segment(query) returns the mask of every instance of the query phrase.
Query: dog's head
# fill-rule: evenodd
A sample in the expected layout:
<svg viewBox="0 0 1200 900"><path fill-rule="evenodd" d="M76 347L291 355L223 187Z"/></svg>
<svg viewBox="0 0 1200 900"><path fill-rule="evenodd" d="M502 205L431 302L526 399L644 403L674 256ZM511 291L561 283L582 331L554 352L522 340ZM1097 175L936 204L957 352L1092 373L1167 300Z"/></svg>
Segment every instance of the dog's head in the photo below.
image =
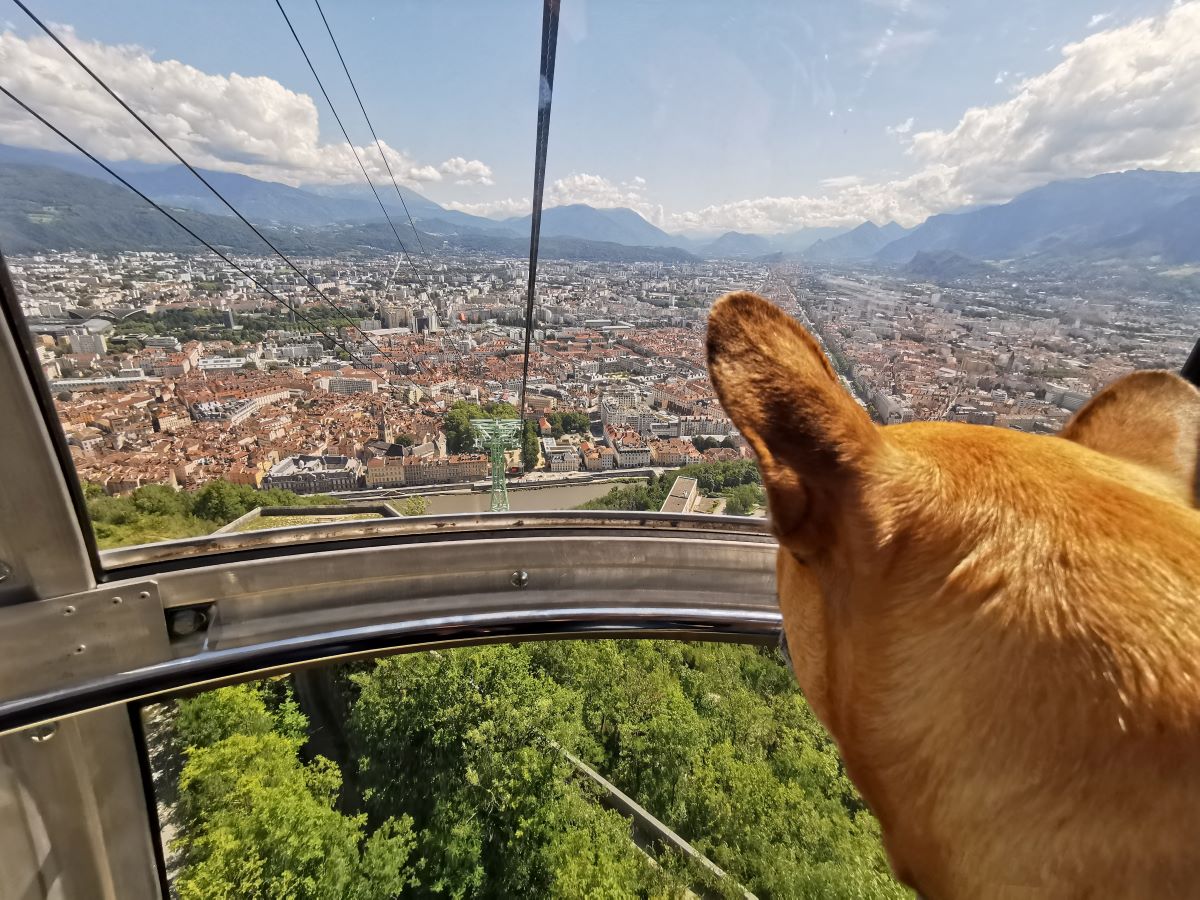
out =
<svg viewBox="0 0 1200 900"><path fill-rule="evenodd" d="M843 387L815 339L781 310L751 293L735 293L718 300L709 318L709 372L724 407L757 455L780 548L777 565L779 596L795 674L813 709L839 743L847 769L879 818L894 868L929 896L961 893L1003 876L1025 885L1072 878L1089 863L1086 853L1045 872L1046 845L1084 815L1099 823L1128 812L1129 797L1102 782L1125 748L1186 753L1200 714L1200 513L1195 512L1197 455L1200 450L1200 393L1179 377L1162 372L1135 372L1095 396L1054 439L1004 429L934 422L878 427Z"/></svg>

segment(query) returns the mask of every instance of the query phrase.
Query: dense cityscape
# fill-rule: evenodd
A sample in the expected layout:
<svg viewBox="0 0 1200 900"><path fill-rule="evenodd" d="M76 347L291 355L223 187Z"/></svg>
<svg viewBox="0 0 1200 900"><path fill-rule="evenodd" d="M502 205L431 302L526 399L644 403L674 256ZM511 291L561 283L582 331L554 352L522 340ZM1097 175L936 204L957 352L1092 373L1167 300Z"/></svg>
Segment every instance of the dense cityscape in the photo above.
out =
<svg viewBox="0 0 1200 900"><path fill-rule="evenodd" d="M237 263L291 308L260 292L244 274L206 258L151 251L104 255L65 251L12 259L12 274L81 479L119 496L151 483L192 490L214 479L305 494L486 482L491 465L470 433L455 432L448 417L457 404L519 404L523 360L526 263L484 254L444 255L410 268L390 259L302 259L306 280L268 258L240 258ZM679 264L546 261L539 275L526 407L538 430L537 453L512 450L505 466L546 482L595 477L612 470L662 469L749 456L717 401L704 369L703 342L707 307L724 291L757 289L781 304L821 337L845 384L881 423L943 418L1052 434L1096 389L1131 368L1179 367L1200 324L1197 308L1144 290L1140 295L1101 270L1089 285L1059 274L983 273L929 284L899 273L727 260Z"/></svg>

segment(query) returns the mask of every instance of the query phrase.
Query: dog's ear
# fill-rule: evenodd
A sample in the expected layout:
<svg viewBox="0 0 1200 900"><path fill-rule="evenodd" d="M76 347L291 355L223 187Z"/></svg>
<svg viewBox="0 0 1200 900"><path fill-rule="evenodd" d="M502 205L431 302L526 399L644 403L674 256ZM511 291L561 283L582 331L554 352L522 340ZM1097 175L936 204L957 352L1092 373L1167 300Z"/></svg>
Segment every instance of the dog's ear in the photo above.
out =
<svg viewBox="0 0 1200 900"><path fill-rule="evenodd" d="M856 491L867 457L881 441L880 433L867 414L845 391L814 338L780 309L753 293L739 292L721 297L710 312L707 341L709 373L725 410L756 453L767 491L773 525L782 542L800 555L820 551L835 538L834 519Z"/></svg>
<svg viewBox="0 0 1200 900"><path fill-rule="evenodd" d="M1197 468L1200 461L1200 391L1179 376L1163 371L1139 371L1121 378L1092 397L1072 418L1061 432L1061 436L1099 452L1139 464L1168 477L1177 488L1182 499L1194 506L1197 502Z"/></svg>

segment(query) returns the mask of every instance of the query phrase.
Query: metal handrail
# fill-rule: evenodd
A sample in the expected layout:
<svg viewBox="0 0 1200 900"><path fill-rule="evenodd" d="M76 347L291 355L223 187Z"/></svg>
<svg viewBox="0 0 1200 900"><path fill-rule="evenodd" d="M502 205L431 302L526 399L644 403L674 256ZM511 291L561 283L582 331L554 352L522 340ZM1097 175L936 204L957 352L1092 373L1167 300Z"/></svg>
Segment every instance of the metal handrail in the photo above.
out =
<svg viewBox="0 0 1200 900"><path fill-rule="evenodd" d="M620 529L626 532L708 534L758 541L773 541L766 520L739 516L578 510L495 513L465 513L323 523L237 533L220 533L101 551L100 558L105 571L127 577L130 569L157 568L182 560L193 566L197 557L280 551L293 546L306 553L313 545L369 540L422 539L433 534L443 539L504 531L508 533L568 528L583 530Z"/></svg>
<svg viewBox="0 0 1200 900"><path fill-rule="evenodd" d="M774 588L775 544L760 521L716 517L575 512L457 516L361 521L193 539L193 554L180 558L178 545L126 578L114 577L89 591L0 609L0 623L14 651L0 659L0 734L53 719L205 684L229 682L336 658L486 642L565 637L663 637L767 643L776 642L781 626ZM316 531L316 539L296 541L295 535Z"/></svg>

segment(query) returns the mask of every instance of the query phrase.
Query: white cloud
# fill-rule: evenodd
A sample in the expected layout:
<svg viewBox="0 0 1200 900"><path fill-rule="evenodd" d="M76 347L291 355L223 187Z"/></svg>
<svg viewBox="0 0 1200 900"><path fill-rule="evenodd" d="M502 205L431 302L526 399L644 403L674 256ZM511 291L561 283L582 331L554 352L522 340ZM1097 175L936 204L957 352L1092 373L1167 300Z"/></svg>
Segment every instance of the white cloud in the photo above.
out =
<svg viewBox="0 0 1200 900"><path fill-rule="evenodd" d="M662 223L665 214L662 206L649 201L644 192L646 180L638 175L626 182L615 182L598 175L583 173L573 173L553 182L546 193L545 206L556 206L583 203L599 208L625 207L633 209L654 224Z"/></svg>
<svg viewBox="0 0 1200 900"><path fill-rule="evenodd" d="M832 177L821 180L820 184L821 188L837 190L862 184L864 180L861 176L853 175Z"/></svg>
<svg viewBox="0 0 1200 900"><path fill-rule="evenodd" d="M628 181L616 182L599 175L584 173L573 173L554 181L545 189L544 208L576 204L585 204L598 208L624 207L634 209L650 222L657 223L664 221L665 213L662 206L650 202L645 195L646 178L635 176ZM442 204L448 208L492 218L499 218L529 214L532 205L528 198L508 198L474 203L453 202Z"/></svg>
<svg viewBox="0 0 1200 900"><path fill-rule="evenodd" d="M134 45L109 45L77 39L68 26L57 26L61 37L189 161L199 166L295 184L353 182L362 176L350 150L344 143L321 143L317 108L312 98L265 77L210 74L175 60L156 61L148 50ZM20 38L9 29L0 34L0 67L11 90L97 155L114 161L174 162L173 158L46 37ZM483 162L455 157L436 166L416 160L384 143L384 151L397 180L412 185L441 181L444 175L462 181L490 184L491 171ZM0 120L0 142L56 150L65 149L60 140L6 100ZM388 177L377 150L372 144L358 151L373 179Z"/></svg>
<svg viewBox="0 0 1200 900"><path fill-rule="evenodd" d="M993 83L997 85L1003 84L1010 74L1007 70L1003 70L998 72L994 79Z"/></svg>
<svg viewBox="0 0 1200 900"><path fill-rule="evenodd" d="M1099 32L1061 48L1061 59L1047 72L1031 77L1005 76L1013 95L1001 103L967 109L951 129L914 132L911 118L887 129L889 134L908 136L915 171L907 176L874 182L849 178L827 179L813 195L758 197L670 215L650 201L645 185L637 181L616 183L597 175L573 175L555 182L548 194L547 203L585 202L598 206L629 206L667 230L728 230L768 233L808 226L855 224L866 219L915 225L931 214L977 204L1004 202L1022 191L1056 180L1135 168L1200 171L1200 55L1193 51L1200 43L1200 2L1178 2L1162 15Z"/></svg>
<svg viewBox="0 0 1200 900"><path fill-rule="evenodd" d="M445 208L483 217L500 219L531 214L532 206L530 199L526 197L518 199L512 198L472 203L448 202L441 204Z"/></svg>
<svg viewBox="0 0 1200 900"><path fill-rule="evenodd" d="M1062 59L1050 71L1013 83L1014 96L996 105L968 109L953 128L913 133L910 153L919 166L912 175L879 183L849 185L818 196L765 197L719 205L668 217L665 226L770 232L811 225L841 225L868 219L914 225L929 215L973 204L1003 202L1023 191L1054 180L1136 168L1200 171L1200 56L1193 51L1200 40L1200 2L1175 3L1165 14L1096 33L1062 48Z"/></svg>
<svg viewBox="0 0 1200 900"><path fill-rule="evenodd" d="M1004 202L1023 191L1054 180L1133 168L1200 170L1200 56L1193 51L1200 42L1200 2L1175 3L1165 14L1094 34L1061 49L1061 59L1048 72L1028 78L1004 75L1013 95L1001 103L968 109L953 128L915 132L913 118L886 129L888 134L907 137L916 167L911 175L874 182L848 176L824 180L814 195L758 197L670 215L651 202L642 179L619 183L591 174L575 174L555 182L547 193L547 205L582 201L597 206L629 206L667 230L728 230L767 233L807 226L856 224L866 219L913 225L932 214L975 204Z"/></svg>
<svg viewBox="0 0 1200 900"><path fill-rule="evenodd" d="M454 157L443 162L437 169L440 173L454 179L456 184L472 184L493 185L492 171L489 166L477 160L467 160L462 157Z"/></svg>
<svg viewBox="0 0 1200 900"><path fill-rule="evenodd" d="M1113 13L1109 12L1098 13L1091 16L1086 26L1089 30L1095 28L1112 17Z"/></svg>

